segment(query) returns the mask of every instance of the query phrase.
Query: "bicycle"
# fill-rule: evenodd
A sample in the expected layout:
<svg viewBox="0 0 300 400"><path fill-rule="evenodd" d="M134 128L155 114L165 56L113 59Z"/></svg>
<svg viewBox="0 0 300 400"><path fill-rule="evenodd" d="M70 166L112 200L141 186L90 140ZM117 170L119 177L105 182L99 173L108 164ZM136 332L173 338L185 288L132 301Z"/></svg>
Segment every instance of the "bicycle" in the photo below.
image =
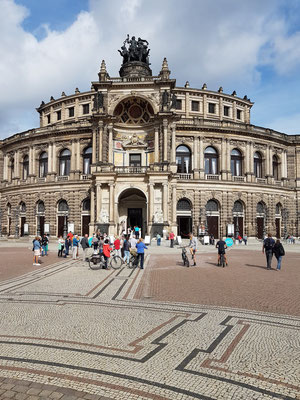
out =
<svg viewBox="0 0 300 400"><path fill-rule="evenodd" d="M191 266L190 265L190 264L187 254L186 247L182 247L182 255L183 265L187 267Z"/></svg>
<svg viewBox="0 0 300 400"><path fill-rule="evenodd" d="M88 258L89 268L93 270L101 269L105 267L105 259L103 255L103 254L94 254ZM108 261L108 268L118 269L122 267L123 262L122 258L120 256L116 255L114 251L113 252L112 250L110 259Z"/></svg>
<svg viewBox="0 0 300 400"><path fill-rule="evenodd" d="M218 263L218 266L222 266L224 268L226 264L225 258L225 254L224 253L220 253L220 259Z"/></svg>
<svg viewBox="0 0 300 400"><path fill-rule="evenodd" d="M130 257L128 267L129 268L134 269L132 268L137 268L139 265L139 260L137 255L131 254Z"/></svg>

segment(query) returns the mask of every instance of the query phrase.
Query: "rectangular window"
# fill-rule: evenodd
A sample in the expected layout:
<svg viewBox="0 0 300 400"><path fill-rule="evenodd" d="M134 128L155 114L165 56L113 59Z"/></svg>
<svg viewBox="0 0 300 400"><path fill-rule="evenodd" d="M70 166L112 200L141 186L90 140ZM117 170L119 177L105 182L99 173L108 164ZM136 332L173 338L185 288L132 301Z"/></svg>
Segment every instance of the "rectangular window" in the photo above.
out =
<svg viewBox="0 0 300 400"><path fill-rule="evenodd" d="M224 116L229 117L229 106L224 106Z"/></svg>
<svg viewBox="0 0 300 400"><path fill-rule="evenodd" d="M192 101L191 106L192 111L199 111L199 101Z"/></svg>
<svg viewBox="0 0 300 400"><path fill-rule="evenodd" d="M176 99L176 108L177 110L181 110L182 108L182 100L180 99Z"/></svg>
<svg viewBox="0 0 300 400"><path fill-rule="evenodd" d="M51 121L51 117L49 113L47 116L47 122L49 125Z"/></svg>
<svg viewBox="0 0 300 400"><path fill-rule="evenodd" d="M69 110L69 117L74 117L74 107L71 107L67 110Z"/></svg>
<svg viewBox="0 0 300 400"><path fill-rule="evenodd" d="M60 110L58 111L57 112L57 120L61 120L61 110Z"/></svg>
<svg viewBox="0 0 300 400"><path fill-rule="evenodd" d="M140 167L141 165L141 154L129 154L129 162L130 166L135 167Z"/></svg>
<svg viewBox="0 0 300 400"><path fill-rule="evenodd" d="M89 114L89 104L83 104L83 114Z"/></svg>
<svg viewBox="0 0 300 400"><path fill-rule="evenodd" d="M237 110L237 119L241 120L239 119L241 119L242 111L241 110Z"/></svg>
<svg viewBox="0 0 300 400"><path fill-rule="evenodd" d="M208 103L208 112L212 114L215 114L215 104L213 103Z"/></svg>

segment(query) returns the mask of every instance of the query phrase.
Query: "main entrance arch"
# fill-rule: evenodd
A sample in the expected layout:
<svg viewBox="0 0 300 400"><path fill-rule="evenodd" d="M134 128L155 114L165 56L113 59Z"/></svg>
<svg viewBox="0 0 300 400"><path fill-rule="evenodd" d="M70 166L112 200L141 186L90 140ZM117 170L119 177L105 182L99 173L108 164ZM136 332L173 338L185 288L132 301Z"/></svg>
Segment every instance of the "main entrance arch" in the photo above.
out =
<svg viewBox="0 0 300 400"><path fill-rule="evenodd" d="M142 236L144 237L147 231L147 200L145 195L140 189L134 188L130 188L125 190L119 195L118 204L118 216L117 233L120 234L125 230L127 233L127 229L131 227L137 226L141 228Z"/></svg>

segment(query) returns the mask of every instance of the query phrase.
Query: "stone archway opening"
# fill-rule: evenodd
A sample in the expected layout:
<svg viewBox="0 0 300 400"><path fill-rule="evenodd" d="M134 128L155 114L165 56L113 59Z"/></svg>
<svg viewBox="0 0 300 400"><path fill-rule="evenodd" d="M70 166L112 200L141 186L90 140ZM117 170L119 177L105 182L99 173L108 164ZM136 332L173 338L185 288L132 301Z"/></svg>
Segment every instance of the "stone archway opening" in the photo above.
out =
<svg viewBox="0 0 300 400"><path fill-rule="evenodd" d="M124 231L127 233L129 228L133 229L136 226L141 228L142 237L144 237L147 231L147 200L145 194L139 189L135 188L131 188L125 190L120 194L118 202L118 214L117 233L121 235Z"/></svg>

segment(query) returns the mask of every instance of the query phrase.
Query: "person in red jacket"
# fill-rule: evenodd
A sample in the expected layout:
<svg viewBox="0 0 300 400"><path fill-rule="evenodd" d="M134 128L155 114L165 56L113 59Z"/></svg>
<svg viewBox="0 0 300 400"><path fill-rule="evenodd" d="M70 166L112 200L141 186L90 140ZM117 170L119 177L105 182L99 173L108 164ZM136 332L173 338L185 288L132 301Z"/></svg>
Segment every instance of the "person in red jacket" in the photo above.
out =
<svg viewBox="0 0 300 400"><path fill-rule="evenodd" d="M174 242L175 234L171 231L169 235L170 243L170 247L173 248L174 246Z"/></svg>
<svg viewBox="0 0 300 400"><path fill-rule="evenodd" d="M103 254L105 262L105 267L104 265L103 269L107 269L107 266L108 260L110 257L110 253L112 250L112 249L109 245L109 240L107 239L105 239L103 246Z"/></svg>
<svg viewBox="0 0 300 400"><path fill-rule="evenodd" d="M120 240L118 236L116 236L116 238L114 242L114 247L116 251L116 254L121 257L121 251L120 244Z"/></svg>

